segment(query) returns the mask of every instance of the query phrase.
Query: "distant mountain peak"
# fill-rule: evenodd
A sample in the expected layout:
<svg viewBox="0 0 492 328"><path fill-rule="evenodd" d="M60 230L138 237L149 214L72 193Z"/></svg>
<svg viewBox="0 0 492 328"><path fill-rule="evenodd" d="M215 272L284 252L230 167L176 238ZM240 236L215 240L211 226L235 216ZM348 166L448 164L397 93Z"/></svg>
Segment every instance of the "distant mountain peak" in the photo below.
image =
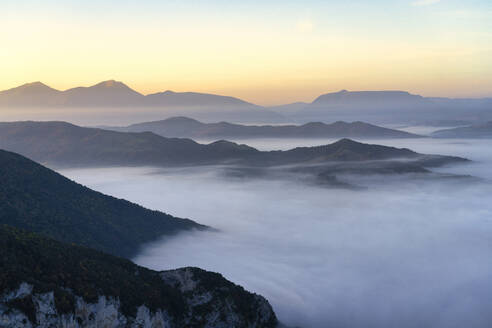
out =
<svg viewBox="0 0 492 328"><path fill-rule="evenodd" d="M43 83L39 81L37 81L35 82L27 83L21 86L22 87L49 87Z"/></svg>
<svg viewBox="0 0 492 328"><path fill-rule="evenodd" d="M56 90L39 81L37 81L35 82L27 83L15 88L11 89L12 90L16 89L19 90L39 91L48 90Z"/></svg>
<svg viewBox="0 0 492 328"><path fill-rule="evenodd" d="M333 145L341 145L345 146L356 145L362 145L362 143L358 142L355 141L349 138L343 138L333 143Z"/></svg>
<svg viewBox="0 0 492 328"><path fill-rule="evenodd" d="M114 80L106 80L108 81L103 81L93 86L93 87L102 88L129 88L127 85L122 82Z"/></svg>
<svg viewBox="0 0 492 328"><path fill-rule="evenodd" d="M42 98L47 97L55 96L61 91L54 89L39 81L35 81L37 82L26 83L20 86L9 89L8 90L0 91L0 95L7 98L4 98L5 103L10 104L10 102L18 102L24 104L31 102L36 103ZM0 99L0 103L3 101Z"/></svg>

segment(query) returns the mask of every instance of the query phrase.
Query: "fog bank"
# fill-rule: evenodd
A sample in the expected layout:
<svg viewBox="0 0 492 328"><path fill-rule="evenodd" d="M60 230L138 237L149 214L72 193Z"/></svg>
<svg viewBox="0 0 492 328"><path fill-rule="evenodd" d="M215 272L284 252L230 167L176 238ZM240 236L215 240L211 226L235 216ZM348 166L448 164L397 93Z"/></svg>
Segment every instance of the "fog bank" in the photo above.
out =
<svg viewBox="0 0 492 328"><path fill-rule="evenodd" d="M146 168L66 170L62 173L97 190L136 202L147 207L160 210L218 228L220 232L198 232L151 244L134 260L139 264L155 269L166 269L184 266L198 266L208 270L220 272L227 278L268 298L281 321L293 326L316 327L488 327L492 321L492 278L492 203L486 200L492 193L492 187L486 179L491 179L492 142L427 140L385 140L381 144L407 147L420 152L465 156L478 161L470 165L445 168L439 171L476 175L486 180L480 183L457 180L413 180L409 177L365 179L369 188L364 191L321 188L287 181L267 180L225 179L212 168L172 170ZM306 140L278 143L256 144L260 149L289 148L297 142L307 145Z"/></svg>

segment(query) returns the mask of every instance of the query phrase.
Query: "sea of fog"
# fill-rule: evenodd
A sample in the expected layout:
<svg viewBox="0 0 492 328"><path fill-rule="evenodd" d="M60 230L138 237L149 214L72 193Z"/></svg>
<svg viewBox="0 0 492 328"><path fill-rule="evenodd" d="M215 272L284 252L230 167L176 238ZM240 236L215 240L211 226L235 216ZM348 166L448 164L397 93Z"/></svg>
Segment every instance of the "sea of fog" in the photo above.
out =
<svg viewBox="0 0 492 328"><path fill-rule="evenodd" d="M476 161L472 164L441 168L440 172L474 175L484 179L480 182L463 179L414 179L406 176L394 178L380 176L364 181L368 188L364 190L329 189L287 180L235 179L226 178L215 168L173 169L137 168L115 168L62 170L63 174L94 189L181 217L189 218L216 228L220 231L188 233L147 245L135 260L138 264L159 270L187 266L195 266L218 272L249 290L263 295L270 301L280 320L289 326L318 327L491 327L492 316L492 142L485 140L452 140L418 139L414 140L370 140L375 143L408 148L421 152L464 156ZM325 144L332 140L247 140L248 144L263 149L285 149L299 146Z"/></svg>

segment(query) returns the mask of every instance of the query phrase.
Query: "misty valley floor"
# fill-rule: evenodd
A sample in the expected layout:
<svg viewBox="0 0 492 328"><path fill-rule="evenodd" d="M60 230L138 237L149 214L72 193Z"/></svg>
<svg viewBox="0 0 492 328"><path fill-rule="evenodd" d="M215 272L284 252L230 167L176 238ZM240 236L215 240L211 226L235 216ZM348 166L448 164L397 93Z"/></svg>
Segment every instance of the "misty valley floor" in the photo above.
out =
<svg viewBox="0 0 492 328"><path fill-rule="evenodd" d="M187 217L220 230L213 232L199 232L148 245L135 260L139 264L155 269L166 269L191 265L222 273L227 278L265 296L272 304L280 320L289 325L307 327L383 327L488 327L492 321L492 295L492 259L492 204L487 200L492 191L492 173L489 168L492 163L492 140L377 140L371 143L410 148L418 152L462 156L472 159L475 163L438 169L441 173L469 174L485 179L481 182L453 180L413 180L410 176L366 178L367 190L328 189L290 181L225 179L212 169L186 169L118 168L63 170L62 174L94 189L181 217ZM289 140L265 142L258 140L247 144L263 149L284 149L301 144L326 144L328 140Z"/></svg>

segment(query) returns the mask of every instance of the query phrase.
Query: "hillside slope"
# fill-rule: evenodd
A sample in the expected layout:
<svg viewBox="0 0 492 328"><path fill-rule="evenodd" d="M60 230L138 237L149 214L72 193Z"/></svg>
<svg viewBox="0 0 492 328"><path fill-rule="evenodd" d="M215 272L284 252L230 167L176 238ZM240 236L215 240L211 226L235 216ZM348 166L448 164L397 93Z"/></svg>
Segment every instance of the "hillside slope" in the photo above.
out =
<svg viewBox="0 0 492 328"><path fill-rule="evenodd" d="M176 218L170 215L146 209L130 202L105 195L78 184L53 171L15 153L0 150L0 224L6 224L42 234L64 242L75 243L104 251L108 253L128 258L136 254L144 243L192 229L204 229L205 227L190 220Z"/></svg>
<svg viewBox="0 0 492 328"><path fill-rule="evenodd" d="M220 274L209 272L196 268L188 268L159 272L140 267L129 261L108 255L88 248L60 243L54 240L6 226L0 225L0 326L5 328L36 327L46 328L51 327L170 327L249 327L268 328L276 326L277 320L272 308L263 297L248 292L223 278Z"/></svg>

